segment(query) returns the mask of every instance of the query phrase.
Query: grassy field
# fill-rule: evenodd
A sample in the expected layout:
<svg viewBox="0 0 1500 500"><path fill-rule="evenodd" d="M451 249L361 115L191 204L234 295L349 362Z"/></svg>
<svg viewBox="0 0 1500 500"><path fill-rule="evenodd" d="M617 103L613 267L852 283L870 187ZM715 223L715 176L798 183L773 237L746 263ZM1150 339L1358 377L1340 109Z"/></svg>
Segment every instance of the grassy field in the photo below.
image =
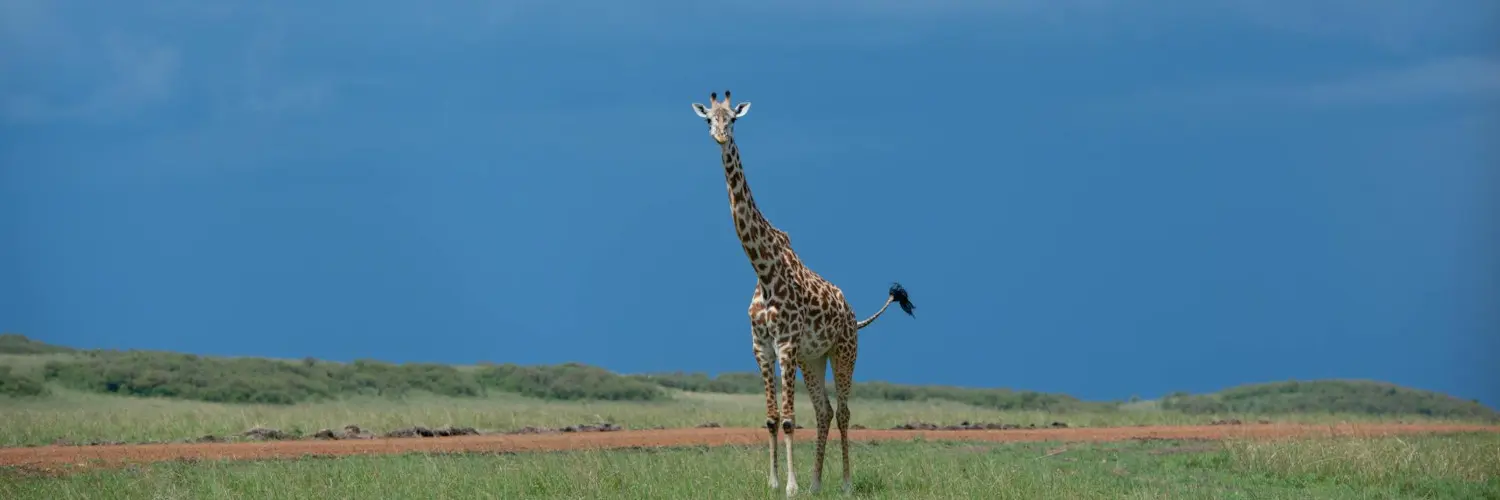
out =
<svg viewBox="0 0 1500 500"><path fill-rule="evenodd" d="M609 423L629 428L688 427L711 422L734 427L760 427L765 419L759 374L735 372L713 376L688 373L618 374L603 368L574 363L546 366L522 366L507 364L451 365L360 360L346 363L317 360L207 356L159 351L82 350L49 344L15 334L0 335L0 446L25 446L58 442L148 442L231 436L260 425L303 436L352 424L378 433L413 426L462 426L487 431ZM1475 401L1376 381L1322 380L1250 384L1207 394L1174 393L1158 400L1084 401L1068 395L1002 388L907 385L875 381L855 383L852 423L874 429L915 421L943 425L965 421L1044 427L1058 421L1073 427L1203 424L1222 419L1309 423L1390 421L1500 423L1500 413ZM798 390L798 423L812 424L813 408L805 390Z"/></svg>
<svg viewBox="0 0 1500 500"><path fill-rule="evenodd" d="M410 426L469 426L485 431L609 422L629 428L679 428L711 422L726 426L760 426L765 415L757 381L751 378L633 377L582 366L531 368L483 366L406 366L297 360L217 359L170 353L83 353L14 336L0 337L11 353L1 353L0 447L56 443L175 441L211 435L227 438L260 425L299 435L356 424L377 433ZM874 498L1500 498L1500 434L1468 434L1394 438L1325 438L1272 441L1129 441L1125 443L954 443L950 441L869 441L855 444L855 497ZM404 455L247 462L181 461L48 476L23 468L0 468L0 498L778 498L765 484L765 448L743 446L506 455ZM1046 426L1058 421L1074 426L1199 425L1222 419L1285 422L1496 422L1495 411L1471 401L1369 381L1306 381L1243 386L1208 395L1177 395L1155 401L1081 402L1064 396L986 389L868 384L852 404L854 425L882 428L910 422L991 422ZM811 487L811 443L799 443L795 462L803 492ZM835 445L826 470L825 496L837 493L840 473ZM813 410L805 392L798 392L798 422L810 426ZM248 402L267 395L279 404L220 403L220 395ZM162 389L173 396L137 396Z"/></svg>
<svg viewBox="0 0 1500 500"><path fill-rule="evenodd" d="M179 400L105 395L54 388L46 398L0 398L0 446L44 445L61 440L77 443L174 441L209 435L224 437L259 425L308 436L321 428L339 429L351 423L378 432L413 426L465 426L487 431L505 431L530 426L554 427L608 422L634 429L657 427L690 427L709 422L738 427L759 427L764 421L763 398L753 395L677 392L671 399L658 402L556 401L502 394L478 398L456 398L417 394L398 399L368 397L289 405L224 404ZM1203 416L1160 410L1147 405L1117 411L1086 413L1052 413L1037 411L1002 411L942 400L919 402L857 400L851 404L853 423L883 429L906 422L957 423L963 421L1045 426L1057 420L1075 427L1204 424L1215 418L1239 418L1249 423L1263 418L1280 422L1305 422L1444 421L1417 417L1383 417L1364 415L1316 414ZM799 422L811 426L812 402L799 393Z"/></svg>
<svg viewBox="0 0 1500 500"><path fill-rule="evenodd" d="M933 498L1100 499L1184 498L1327 499L1433 498L1475 499L1500 498L1500 435L1482 434L1363 439L1341 438L1263 442L1187 442L1159 441L1089 444L1028 443L1003 445L954 442L872 442L855 444L855 498ZM22 470L0 471L0 498L148 498L173 499L256 498L581 498L662 499L780 498L766 486L763 447L727 447L500 455L422 455L249 462L177 462L52 477L27 476ZM796 468L804 494L811 485L811 447L799 444ZM841 467L835 457L827 466L823 496L837 497Z"/></svg>
<svg viewBox="0 0 1500 500"><path fill-rule="evenodd" d="M1 354L0 403L0 446L31 446L55 443L183 441L204 436L235 436L252 427L271 427L299 436L353 424L377 433L412 426L465 426L489 432L610 422L627 428L690 427L712 422L731 427L760 427L765 416L755 377L709 379L678 375L652 378L618 375L593 367L398 366L389 364L201 357L169 353L82 352L0 334L10 354ZM1101 444L905 442L856 442L855 496L862 498L1455 498L1500 500L1500 434L1390 438L1207 442L1151 441ZM766 487L764 448L758 446L498 455L412 455L248 462L173 462L45 477L27 469L0 469L0 498L781 498ZM1127 402L1081 402L1066 396L990 389L865 384L852 404L853 424L880 429L904 423L990 422L1043 427L1059 421L1073 427L1205 424L1218 419L1309 423L1370 422L1496 423L1496 412L1475 402L1376 382L1314 381L1249 385L1216 393ZM796 467L804 493L811 487L811 443L798 444ZM837 492L840 474L836 450L827 464L825 495ZM798 423L812 426L812 406L804 390L798 393ZM217 400L260 401L263 396L278 404L227 403Z"/></svg>

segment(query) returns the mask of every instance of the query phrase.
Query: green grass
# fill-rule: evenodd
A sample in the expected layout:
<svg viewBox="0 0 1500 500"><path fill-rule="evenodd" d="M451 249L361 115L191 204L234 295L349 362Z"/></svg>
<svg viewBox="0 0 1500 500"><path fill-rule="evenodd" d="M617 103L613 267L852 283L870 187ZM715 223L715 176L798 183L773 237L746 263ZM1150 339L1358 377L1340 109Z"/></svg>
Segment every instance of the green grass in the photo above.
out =
<svg viewBox="0 0 1500 500"><path fill-rule="evenodd" d="M1337 438L1272 442L1189 443L1166 441L1060 445L1056 443L999 444L916 441L855 444L855 498L1136 499L1158 498L1335 499L1434 498L1475 499L1500 498L1500 436L1493 434L1366 439ZM673 499L781 498L766 485L765 449L756 446L498 455L411 455L251 462L179 462L77 473L58 477L27 476L23 470L0 471L0 498L89 498L338 498L568 498ZM794 462L804 494L811 485L811 445L799 445ZM822 497L838 498L840 467L836 454L830 454Z"/></svg>
<svg viewBox="0 0 1500 500"><path fill-rule="evenodd" d="M760 427L764 421L763 396L707 393L674 393L672 399L658 402L554 401L499 393L474 399L415 394L402 398L364 397L289 405L226 404L159 398L142 398L96 394L53 387L49 397L0 399L0 446L41 445L63 440L80 443L94 441L152 442L237 434L257 425L308 435L322 428L338 429L350 423L379 432L416 425L434 427L452 425L473 427L487 431L504 431L529 426L557 427L586 423L610 422L630 428L690 427L709 422L736 427ZM962 421L1046 425L1058 420L1075 427L1202 424L1220 416L1204 416L1149 409L1087 413L1058 413L996 410L942 400L920 401L855 400L851 403L852 423L878 429L915 421L950 424ZM1301 414L1268 417L1279 422L1359 422L1396 420L1359 415ZM798 394L798 422L811 427L813 412L810 400L803 394ZM1265 415L1237 415L1249 423Z"/></svg>
<svg viewBox="0 0 1500 500"><path fill-rule="evenodd" d="M1478 434L1372 439L1326 439L1310 441L1227 442L1224 458L1233 464L1236 472L1252 475L1282 478L1294 484L1332 483L1349 485L1374 484L1393 486L1408 492L1441 493L1440 485L1454 483L1489 483L1491 497L1500 492L1500 450L1500 434Z"/></svg>

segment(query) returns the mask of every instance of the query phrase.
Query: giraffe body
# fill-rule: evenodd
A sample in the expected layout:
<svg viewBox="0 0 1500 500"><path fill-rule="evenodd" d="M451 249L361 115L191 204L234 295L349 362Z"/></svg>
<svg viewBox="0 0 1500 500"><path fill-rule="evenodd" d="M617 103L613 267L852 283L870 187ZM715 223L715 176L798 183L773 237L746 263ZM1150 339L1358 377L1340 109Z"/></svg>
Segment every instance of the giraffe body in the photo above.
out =
<svg viewBox="0 0 1500 500"><path fill-rule="evenodd" d="M843 468L843 488L847 493L852 489L848 436L849 416L848 401L852 392L852 380L858 348L858 330L874 321L894 302L910 315L913 307L899 283L892 286L887 300L877 313L860 322L840 289L804 265L791 247L789 235L771 225L757 208L748 186L733 133L733 122L748 113L749 101L731 107L727 90L723 102L712 94L709 107L694 103L694 111L710 124L710 134L719 145L735 229L758 280L747 312L750 320L753 352L762 376L765 390L769 454L768 483L778 489L778 433L783 434L786 459L786 494L791 497L799 490L792 464L792 438L795 428L794 389L799 367L814 405L817 428L812 491L819 490L828 435L835 413L827 395L824 375L832 362ZM778 364L781 368L779 381L773 368Z"/></svg>

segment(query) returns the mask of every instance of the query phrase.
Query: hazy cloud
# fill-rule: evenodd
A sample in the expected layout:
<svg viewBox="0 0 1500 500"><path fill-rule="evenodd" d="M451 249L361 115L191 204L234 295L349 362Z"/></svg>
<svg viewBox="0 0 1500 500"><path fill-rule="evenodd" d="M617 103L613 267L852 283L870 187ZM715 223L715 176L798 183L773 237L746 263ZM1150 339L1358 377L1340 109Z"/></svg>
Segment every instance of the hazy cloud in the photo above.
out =
<svg viewBox="0 0 1500 500"><path fill-rule="evenodd" d="M1490 39L1500 26L1500 3L1489 0L1447 0L1440 2L1424 2L1408 0L1215 0L1226 16L1241 19L1260 27L1293 35L1351 40L1398 52L1410 50L1421 44L1440 44L1447 40L1462 39Z"/></svg>
<svg viewBox="0 0 1500 500"><path fill-rule="evenodd" d="M1188 88L1160 88L1134 95L1120 104L1130 112L1159 109L1172 110L1190 109L1201 112L1213 112L1250 107L1311 107L1338 108L1398 105L1444 99L1500 101L1500 60L1469 56L1454 56L1430 59L1402 66L1372 69L1322 81L1268 81Z"/></svg>
<svg viewBox="0 0 1500 500"><path fill-rule="evenodd" d="M125 116L170 99L177 81L180 65L180 55L176 48L149 40L133 39L118 35L106 35L100 40L97 47L98 53L88 61L74 61L75 65L83 65L82 75L90 82L68 95L51 95L38 91L6 91L3 104L6 117L18 121L43 121L65 119L79 119L89 121L105 121Z"/></svg>
<svg viewBox="0 0 1500 500"><path fill-rule="evenodd" d="M922 3L894 0L800 2L789 0L771 0L736 8L736 12L768 13L785 16L812 16L832 21L844 19L873 18L902 20L983 19L1006 23L1005 29L1020 29L1044 39L1061 40L1088 38L1096 39L1148 33L1162 34L1218 25L1239 25L1296 36L1339 39L1401 52L1422 44L1440 44L1449 39L1484 39L1500 28L1500 3L1492 0L1451 0L1440 2L1420 2L1409 0L1166 0L1151 2L1116 0L936 0Z"/></svg>
<svg viewBox="0 0 1500 500"><path fill-rule="evenodd" d="M502 45L524 43L596 46L617 41L700 43L722 36L722 42L746 45L901 45L948 34L956 23L969 23L966 30L1020 37L1043 48L1052 43L1098 43L1197 30L1207 26L1248 26L1297 36L1334 37L1399 51L1421 44L1441 47L1445 40L1467 40L1500 27L1500 4L1491 0L1458 0L1425 4L1403 0L1170 0L1148 3L1113 0L936 0L924 3L889 0L806 2L771 0L731 9L688 1L641 3L599 2L583 5L535 0L470 0L438 6L413 0L377 0L346 8L285 0L238 2L227 0L146 0L128 5L76 0L0 0L0 119L16 122L59 120L109 121L170 104L180 91L195 89L211 94L218 113L249 113L273 116L327 109L355 76L286 64L302 49L338 50L345 45L371 50L446 48L481 42ZM1394 99L1431 93L1467 93L1492 88L1492 61L1454 61L1372 77L1370 82L1337 82L1298 91L1303 99L1330 103ZM1478 82L1452 83L1458 74L1478 75Z"/></svg>
<svg viewBox="0 0 1500 500"><path fill-rule="evenodd" d="M1370 73L1346 79L1291 88L1284 91L1288 96L1314 104L1337 105L1356 105L1396 103L1438 98L1485 98L1500 97L1500 61L1473 57L1453 57L1426 61L1415 65Z"/></svg>
<svg viewBox="0 0 1500 500"><path fill-rule="evenodd" d="M293 110L317 108L327 101L335 86L330 81L287 73L278 64L284 40L266 41L272 17L239 8L231 2L214 1L149 0L120 9L90 2L22 0L0 0L0 83L0 120L21 124L54 121L113 122L171 103L184 88L207 83L206 93L220 96L216 103L245 112L281 114ZM250 30L223 28L225 20ZM230 72L223 72L224 62L230 62Z"/></svg>
<svg viewBox="0 0 1500 500"><path fill-rule="evenodd" d="M331 79L289 73L280 64L288 45L286 30L281 28L272 28L256 33L248 43L243 55L243 90L237 99L239 108L253 113L275 115L314 111L324 106L332 97L335 86Z"/></svg>

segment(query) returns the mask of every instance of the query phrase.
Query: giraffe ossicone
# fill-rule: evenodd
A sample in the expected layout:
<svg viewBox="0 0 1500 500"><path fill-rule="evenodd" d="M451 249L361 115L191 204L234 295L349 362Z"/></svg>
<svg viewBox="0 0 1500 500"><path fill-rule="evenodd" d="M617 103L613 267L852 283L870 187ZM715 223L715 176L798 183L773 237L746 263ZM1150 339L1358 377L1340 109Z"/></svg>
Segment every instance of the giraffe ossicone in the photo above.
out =
<svg viewBox="0 0 1500 500"><path fill-rule="evenodd" d="M819 490L829 429L836 415L827 395L823 377L832 362L843 470L842 476L844 492L852 491L848 435L850 399L858 347L858 331L874 322L893 302L912 317L914 308L905 289L897 282L890 287L883 307L864 320L858 320L841 290L803 264L791 247L789 235L771 225L758 208L749 187L734 134L734 123L749 112L750 102L730 103L730 91L725 89L723 101L712 91L708 105L693 103L694 112L708 123L711 138L719 144L734 228L757 279L748 312L752 333L752 347L764 383L769 444L768 485L778 489L778 432L784 435L783 445L786 458L785 486L788 497L799 491L792 461L792 438L795 428L794 393L797 370L801 369L813 403L817 428L812 490ZM775 365L781 366L780 380L775 375Z"/></svg>

